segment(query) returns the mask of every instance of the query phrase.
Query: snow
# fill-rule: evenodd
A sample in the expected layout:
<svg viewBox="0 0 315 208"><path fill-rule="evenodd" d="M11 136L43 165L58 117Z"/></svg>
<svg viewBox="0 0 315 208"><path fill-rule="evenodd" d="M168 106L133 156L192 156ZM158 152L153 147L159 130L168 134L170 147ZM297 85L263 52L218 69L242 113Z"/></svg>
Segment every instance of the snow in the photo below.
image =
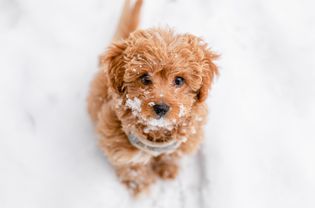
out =
<svg viewBox="0 0 315 208"><path fill-rule="evenodd" d="M155 102L150 102L147 104L151 107L155 105Z"/></svg>
<svg viewBox="0 0 315 208"><path fill-rule="evenodd" d="M167 129L171 127L169 126L173 126L173 123L169 121L168 120L163 118L158 118L160 119L148 119L147 122L148 126L156 127L165 128Z"/></svg>
<svg viewBox="0 0 315 208"><path fill-rule="evenodd" d="M187 138L187 137L182 137L181 140L181 142L185 143L185 141L186 143L188 139Z"/></svg>
<svg viewBox="0 0 315 208"><path fill-rule="evenodd" d="M179 115L177 116L181 117L185 116L186 112L185 108L183 104L180 104L179 108L180 106Z"/></svg>
<svg viewBox="0 0 315 208"><path fill-rule="evenodd" d="M263 0L242 0L238 1L224 0L166 0L145 2L141 25L145 27L169 25L179 32L189 32L202 37L221 57L217 62L220 68L220 75L212 89L208 102L210 107L209 120L205 130L205 140L198 155L182 159L180 175L176 181L159 181L153 187L149 196L134 201L117 179L111 166L97 146L97 135L86 111L86 97L90 81L96 72L98 65L98 57L109 43L117 22L122 1L97 0L57 0L51 1L29 0L0 0L0 188L0 208L99 207L113 208L136 207L166 207L263 208L294 207L315 208L315 69L315 39L314 10L315 2L303 0Z"/></svg>
<svg viewBox="0 0 315 208"><path fill-rule="evenodd" d="M123 101L123 99L122 98L118 98L117 100L116 98L116 108L121 108Z"/></svg>
<svg viewBox="0 0 315 208"><path fill-rule="evenodd" d="M126 101L126 107L127 107L131 109L133 114L135 115L139 115L137 114L141 113L141 100L136 97L135 97L132 99L128 98Z"/></svg>
<svg viewBox="0 0 315 208"><path fill-rule="evenodd" d="M155 119L156 118L143 119L146 126L144 130L145 133L149 133L148 132L157 130L161 128L163 129L172 130L174 127L174 122L170 121L169 120L162 117L163 118Z"/></svg>

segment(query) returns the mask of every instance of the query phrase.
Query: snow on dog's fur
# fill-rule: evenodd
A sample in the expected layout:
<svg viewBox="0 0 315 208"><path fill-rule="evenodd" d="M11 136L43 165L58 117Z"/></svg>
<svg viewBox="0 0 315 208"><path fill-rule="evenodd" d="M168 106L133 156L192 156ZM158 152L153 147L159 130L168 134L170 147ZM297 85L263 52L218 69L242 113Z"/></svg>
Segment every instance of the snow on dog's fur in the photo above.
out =
<svg viewBox="0 0 315 208"><path fill-rule="evenodd" d="M138 0L132 9L128 1L126 1L120 23L112 44L100 58L100 69L92 83L88 101L88 110L97 127L100 137L100 146L116 170L121 181L135 194L143 192L154 182L157 176L166 179L175 178L178 171L177 160L184 154L194 152L200 144L207 113L205 101L214 76L219 72L213 61L217 56L208 49L206 44L199 38L190 34L175 34L171 29L157 28L141 30L136 30L141 5L143 1ZM163 153L155 156L132 145L127 138L132 134L151 144L157 144L177 141L181 144L173 151ZM167 112L161 116L154 110L154 106L161 103L167 106Z"/></svg>

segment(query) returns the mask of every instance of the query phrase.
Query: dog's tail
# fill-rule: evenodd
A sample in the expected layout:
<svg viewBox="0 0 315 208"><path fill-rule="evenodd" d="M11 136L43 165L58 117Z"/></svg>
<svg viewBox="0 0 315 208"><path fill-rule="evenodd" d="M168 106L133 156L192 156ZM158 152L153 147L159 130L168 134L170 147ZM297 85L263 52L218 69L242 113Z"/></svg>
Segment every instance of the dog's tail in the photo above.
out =
<svg viewBox="0 0 315 208"><path fill-rule="evenodd" d="M136 0L136 1L133 6L131 5L130 0L125 0L124 6L122 12L116 32L113 38L113 41L118 41L116 40L124 39L128 37L130 33L137 29L139 22L140 13L143 1L144 0Z"/></svg>

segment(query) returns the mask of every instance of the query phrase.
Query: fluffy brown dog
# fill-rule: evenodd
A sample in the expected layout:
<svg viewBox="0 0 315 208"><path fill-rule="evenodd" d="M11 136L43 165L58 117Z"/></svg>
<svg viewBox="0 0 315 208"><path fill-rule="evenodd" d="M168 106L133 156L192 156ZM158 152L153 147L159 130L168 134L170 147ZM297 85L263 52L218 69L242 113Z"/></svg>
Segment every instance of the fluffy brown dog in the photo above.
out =
<svg viewBox="0 0 315 208"><path fill-rule="evenodd" d="M219 72L213 61L217 56L209 50L204 42L199 38L189 34L175 34L171 30L158 28L156 29L136 30L142 1L138 0L132 9L128 0L126 2L113 43L101 57L100 62L101 69L93 80L88 100L88 109L100 135L100 146L115 169L120 180L136 195L144 191L159 177L166 179L174 179L178 172L178 160L182 155L196 151L202 139L203 129L206 120L207 110L205 101L214 76Z"/></svg>

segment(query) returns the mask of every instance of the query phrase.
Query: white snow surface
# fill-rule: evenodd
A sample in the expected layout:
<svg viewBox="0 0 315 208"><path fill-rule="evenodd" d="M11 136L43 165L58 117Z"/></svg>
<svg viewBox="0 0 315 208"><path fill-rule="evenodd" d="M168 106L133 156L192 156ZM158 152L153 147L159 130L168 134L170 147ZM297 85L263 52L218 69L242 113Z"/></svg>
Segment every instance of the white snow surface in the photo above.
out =
<svg viewBox="0 0 315 208"><path fill-rule="evenodd" d="M128 207L151 208L178 207L225 208L293 208L298 207L315 208L315 24L314 1L302 0L208 0L175 0L145 1L141 26L146 27L170 25L180 32L189 32L204 38L211 48L222 56L217 62L220 68L220 76L215 82L207 102L210 108L209 120L205 130L205 139L200 152L194 156L184 158L181 163L181 171L176 181L159 181L153 186L150 194L134 201L117 179L112 168L97 146L97 135L86 111L86 97L90 81L97 70L99 55L111 41L123 2L106 0L56 0L52 1L38 0L0 0L0 174L0 208L66 208L70 207L81 208L121 208Z"/></svg>

